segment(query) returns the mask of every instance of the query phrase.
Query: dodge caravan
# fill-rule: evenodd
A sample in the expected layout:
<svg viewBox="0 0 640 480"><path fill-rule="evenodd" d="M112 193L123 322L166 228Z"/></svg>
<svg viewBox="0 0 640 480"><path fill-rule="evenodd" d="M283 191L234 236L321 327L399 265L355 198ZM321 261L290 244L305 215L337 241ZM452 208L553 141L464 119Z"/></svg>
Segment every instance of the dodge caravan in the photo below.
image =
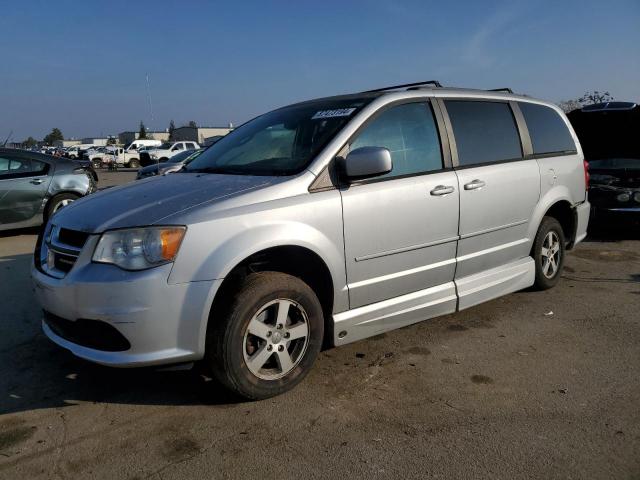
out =
<svg viewBox="0 0 640 480"><path fill-rule="evenodd" d="M32 272L36 295L43 308L43 330L50 339L82 358L110 366L127 367L203 361L222 385L251 400L269 397L290 389L306 376L323 345L339 346L440 315L452 313L527 287L551 288L559 281L566 252L585 237L590 208L587 198L588 175L579 143L563 112L553 104L504 91L441 88L437 82L425 82L297 103L259 116L231 132L176 174L149 178L82 198L55 214L43 230L36 247Z"/></svg>

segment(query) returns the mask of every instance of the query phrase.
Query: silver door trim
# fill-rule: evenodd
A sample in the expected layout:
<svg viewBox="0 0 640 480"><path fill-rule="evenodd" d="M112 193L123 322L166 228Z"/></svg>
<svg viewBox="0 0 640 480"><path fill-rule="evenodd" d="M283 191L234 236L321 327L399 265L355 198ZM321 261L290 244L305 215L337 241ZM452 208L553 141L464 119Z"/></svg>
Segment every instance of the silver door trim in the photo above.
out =
<svg viewBox="0 0 640 480"><path fill-rule="evenodd" d="M339 313L333 316L334 326L334 345L339 346L376 335L431 318L451 313L456 310L457 296L454 282L447 283L404 295Z"/></svg>
<svg viewBox="0 0 640 480"><path fill-rule="evenodd" d="M460 239L465 239L484 234L489 233L503 229L509 228L520 225L528 223L530 221L526 219L507 224L478 231L473 232L460 236Z"/></svg>
<svg viewBox="0 0 640 480"><path fill-rule="evenodd" d="M457 258L458 263L480 256L488 254L507 248L514 247L514 246L529 242L529 238L524 238L515 241L503 244L483 250L464 255Z"/></svg>
<svg viewBox="0 0 640 480"><path fill-rule="evenodd" d="M535 264L533 259L528 256L505 265L504 265L455 280L458 297L458 310L462 310L528 287L534 284L535 278Z"/></svg>
<svg viewBox="0 0 640 480"><path fill-rule="evenodd" d="M364 261L377 258L406 252L430 247L455 241L459 240L459 236L454 236L422 244L419 244L381 252L372 254L369 254L354 258L356 262Z"/></svg>
<svg viewBox="0 0 640 480"><path fill-rule="evenodd" d="M450 259L418 267L372 278L348 284L349 289L354 289L365 286L410 275L424 271L448 265L457 261L454 257Z"/></svg>

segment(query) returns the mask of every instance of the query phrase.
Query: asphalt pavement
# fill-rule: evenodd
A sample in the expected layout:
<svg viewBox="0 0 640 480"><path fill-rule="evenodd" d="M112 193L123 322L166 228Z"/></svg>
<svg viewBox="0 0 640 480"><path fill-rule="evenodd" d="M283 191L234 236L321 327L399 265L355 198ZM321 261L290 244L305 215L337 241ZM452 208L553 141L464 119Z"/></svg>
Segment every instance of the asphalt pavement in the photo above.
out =
<svg viewBox="0 0 640 480"><path fill-rule="evenodd" d="M0 478L178 478L191 479L204 478L382 478L387 479L464 478L623 479L640 478L640 239L627 233L595 236L568 255L561 283L549 292L522 291L453 315L438 318L340 348L323 351L309 377L292 392L263 402L241 402L225 394L214 382L196 371L119 370L93 365L76 358L47 340L40 330L40 310L33 297L28 272L36 231L1 232L0 238ZM101 186L133 179L133 172L100 172Z"/></svg>

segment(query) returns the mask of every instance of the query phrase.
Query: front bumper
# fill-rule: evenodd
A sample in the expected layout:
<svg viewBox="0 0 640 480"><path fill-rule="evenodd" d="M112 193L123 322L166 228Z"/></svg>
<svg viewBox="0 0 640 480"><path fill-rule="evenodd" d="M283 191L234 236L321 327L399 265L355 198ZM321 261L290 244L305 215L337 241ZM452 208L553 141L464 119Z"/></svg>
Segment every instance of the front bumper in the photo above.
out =
<svg viewBox="0 0 640 480"><path fill-rule="evenodd" d="M78 344L57 334L43 321L43 332L53 341L81 358L105 365L127 367L166 364L198 360L203 357L209 309L216 291L222 281L217 280L172 284L167 282L172 265L166 265L144 271L128 272L114 266L91 263L84 251L74 266L64 278L54 278L45 274L32 265L31 274L36 298L47 313L74 322L81 319L102 321L113 327L124 336L131 346L126 351L104 351Z"/></svg>

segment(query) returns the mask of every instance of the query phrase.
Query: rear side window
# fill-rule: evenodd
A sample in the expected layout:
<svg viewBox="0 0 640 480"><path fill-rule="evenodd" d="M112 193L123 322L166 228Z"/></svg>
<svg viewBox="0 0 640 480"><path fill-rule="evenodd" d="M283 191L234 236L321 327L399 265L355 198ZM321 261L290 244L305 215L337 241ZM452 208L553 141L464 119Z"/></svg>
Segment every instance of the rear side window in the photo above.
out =
<svg viewBox="0 0 640 480"><path fill-rule="evenodd" d="M575 152L576 148L570 133L565 123L556 111L546 106L523 102L519 102L519 106L527 125L533 148L533 154L566 153Z"/></svg>
<svg viewBox="0 0 640 480"><path fill-rule="evenodd" d="M380 178L414 174L443 169L443 164L438 133L430 105L426 103L410 103L389 108L369 123L357 136L350 146L350 150L368 146L386 147L390 152L393 164L392 171Z"/></svg>
<svg viewBox="0 0 640 480"><path fill-rule="evenodd" d="M452 126L458 154L459 165L463 166L509 160L518 160L522 158L522 152L519 134L510 106L506 103L496 102L447 100L445 104Z"/></svg>
<svg viewBox="0 0 640 480"><path fill-rule="evenodd" d="M15 178L34 175L40 173L46 173L48 165L43 162L22 158L10 157L12 158L0 157L0 176Z"/></svg>

